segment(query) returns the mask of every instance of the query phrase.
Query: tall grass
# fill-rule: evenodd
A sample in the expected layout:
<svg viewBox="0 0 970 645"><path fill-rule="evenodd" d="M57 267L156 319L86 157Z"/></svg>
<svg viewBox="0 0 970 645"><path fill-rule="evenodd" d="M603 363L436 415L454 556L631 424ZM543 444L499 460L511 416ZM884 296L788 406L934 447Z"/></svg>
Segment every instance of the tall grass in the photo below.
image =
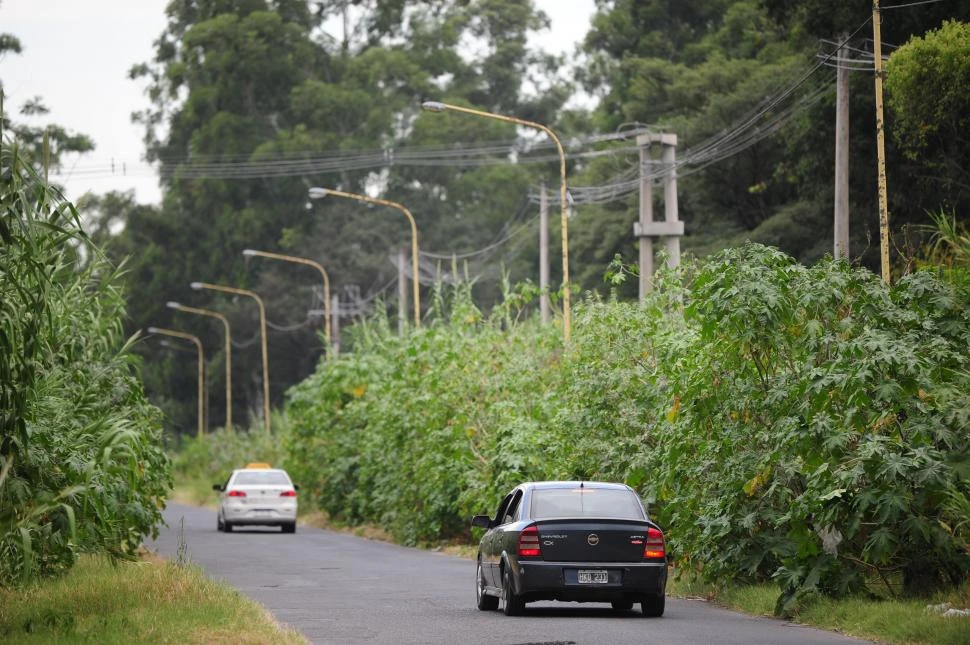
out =
<svg viewBox="0 0 970 645"><path fill-rule="evenodd" d="M0 586L27 582L41 575L54 574L72 566L78 553L103 551L118 557L131 557L145 535L155 531L170 483L169 465L161 446L159 414L145 399L123 331L124 299L118 285L118 272L81 230L76 209L44 181L11 143L0 140L0 367Z"/></svg>

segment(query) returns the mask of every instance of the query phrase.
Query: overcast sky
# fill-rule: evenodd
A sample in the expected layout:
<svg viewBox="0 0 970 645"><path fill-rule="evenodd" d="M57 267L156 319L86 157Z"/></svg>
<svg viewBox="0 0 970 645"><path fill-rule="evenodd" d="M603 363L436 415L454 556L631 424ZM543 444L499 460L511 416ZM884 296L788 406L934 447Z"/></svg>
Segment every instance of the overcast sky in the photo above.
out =
<svg viewBox="0 0 970 645"><path fill-rule="evenodd" d="M149 61L153 54L153 42L165 28L164 9L169 0L0 0L0 33L10 33L20 39L24 52L0 58L0 75L7 98L5 110L19 109L25 99L39 95L51 111L44 119L30 121L38 125L52 122L93 137L97 149L86 155L66 160L62 175L51 177L64 186L71 200L90 190L97 193L134 189L137 201L155 203L161 201L157 178L143 162L142 127L131 123L130 113L146 108L145 81L130 81L126 75L132 64ZM535 40L535 44L550 52L571 52L586 33L595 8L594 0L535 0L537 6L550 16L553 29ZM106 170L114 166L114 175Z"/></svg>

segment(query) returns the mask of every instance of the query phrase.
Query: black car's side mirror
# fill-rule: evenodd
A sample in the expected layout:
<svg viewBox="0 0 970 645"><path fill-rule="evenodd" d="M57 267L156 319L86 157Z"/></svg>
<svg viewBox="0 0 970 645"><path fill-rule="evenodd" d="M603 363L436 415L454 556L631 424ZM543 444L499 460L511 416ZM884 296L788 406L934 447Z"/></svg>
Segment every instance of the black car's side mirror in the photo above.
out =
<svg viewBox="0 0 970 645"><path fill-rule="evenodd" d="M472 526L475 526L487 529L491 528L492 524L491 519L488 515L477 515L472 518L471 522Z"/></svg>
<svg viewBox="0 0 970 645"><path fill-rule="evenodd" d="M300 486L296 484L293 485L295 491L299 491L300 490Z"/></svg>
<svg viewBox="0 0 970 645"><path fill-rule="evenodd" d="M223 485L221 484L213 484L212 489L215 491L223 491Z"/></svg>

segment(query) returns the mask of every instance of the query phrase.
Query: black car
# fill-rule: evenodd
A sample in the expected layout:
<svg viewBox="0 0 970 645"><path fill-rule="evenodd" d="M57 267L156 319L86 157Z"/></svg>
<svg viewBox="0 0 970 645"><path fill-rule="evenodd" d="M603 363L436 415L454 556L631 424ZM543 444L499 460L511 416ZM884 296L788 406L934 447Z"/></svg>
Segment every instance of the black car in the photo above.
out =
<svg viewBox="0 0 970 645"><path fill-rule="evenodd" d="M477 606L481 610L498 610L500 598L506 615L519 615L527 602L542 600L586 602L610 602L615 610L628 611L639 601L644 616L659 617L664 613L667 572L664 533L649 518L638 495L627 485L599 482L556 481L523 483L512 490L500 503L494 519L486 515L474 516L471 524L488 529L479 545L476 587Z"/></svg>

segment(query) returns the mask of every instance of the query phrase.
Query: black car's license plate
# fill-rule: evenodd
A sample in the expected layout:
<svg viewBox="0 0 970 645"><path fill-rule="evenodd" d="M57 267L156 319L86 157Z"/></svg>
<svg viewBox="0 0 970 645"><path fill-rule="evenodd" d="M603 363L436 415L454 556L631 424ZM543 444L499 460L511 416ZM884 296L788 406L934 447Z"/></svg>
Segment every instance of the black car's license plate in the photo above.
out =
<svg viewBox="0 0 970 645"><path fill-rule="evenodd" d="M605 570L578 570L578 582L581 584L604 584L608 583L608 572Z"/></svg>

